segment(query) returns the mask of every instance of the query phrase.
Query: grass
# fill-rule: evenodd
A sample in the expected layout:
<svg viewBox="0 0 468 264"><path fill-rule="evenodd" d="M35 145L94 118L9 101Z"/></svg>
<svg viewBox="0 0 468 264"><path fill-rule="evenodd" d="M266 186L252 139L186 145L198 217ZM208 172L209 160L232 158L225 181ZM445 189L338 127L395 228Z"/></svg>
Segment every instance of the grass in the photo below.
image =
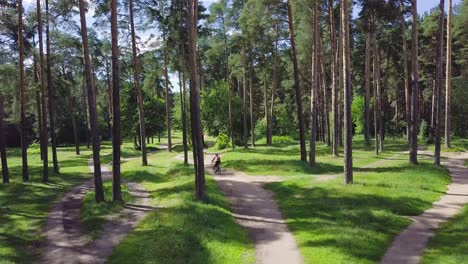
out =
<svg viewBox="0 0 468 264"><path fill-rule="evenodd" d="M451 146L450 148L446 148L442 139L441 150L443 152L467 152L468 150L468 139L461 138L457 137L452 137L451 140ZM428 149L433 151L434 149L434 145L430 145L429 144Z"/></svg>
<svg viewBox="0 0 468 264"><path fill-rule="evenodd" d="M423 255L421 264L464 264L468 263L468 243L465 242L468 240L468 206L466 206L460 214L446 223L441 224L440 228L437 233L436 236L431 239Z"/></svg>
<svg viewBox="0 0 468 264"><path fill-rule="evenodd" d="M343 157L332 157L330 147L318 142L316 150L316 157L317 165L312 169L308 164L299 160L299 155L300 151L298 145L274 145L272 146L260 145L254 148L245 149L243 148L237 148L233 150L226 151L222 154L223 166L229 167L237 170L245 172L250 175L269 175L290 177L293 176L309 176L315 174L335 174L343 172ZM402 140L388 140L385 145L387 151L378 156L375 155L373 146L365 146L363 140L357 140L354 142L353 157L353 165L357 168L373 162L393 156L398 152L403 151L407 149L406 143Z"/></svg>
<svg viewBox="0 0 468 264"><path fill-rule="evenodd" d="M118 213L122 210L125 204L131 202L133 198L125 185L122 185L122 193L123 203L116 203L112 202L112 181L105 181L104 186L105 202L100 203L96 203L95 198L95 193L93 190L85 195L80 213L81 225L81 229L82 233L89 236L93 240L97 238L101 234L102 226L107 220L110 215Z"/></svg>
<svg viewBox="0 0 468 264"><path fill-rule="evenodd" d="M297 241L306 263L373 263L378 262L395 236L411 222L402 216L419 215L444 193L449 180L448 172L444 169L436 168L431 165L429 161L421 161L419 166L408 166L407 158L392 160L383 167L362 169L355 173L355 184L348 186L342 184L342 179L337 179L327 182L313 184L309 179L294 180L281 183L273 183L266 186L273 191L283 214Z"/></svg>
<svg viewBox="0 0 468 264"><path fill-rule="evenodd" d="M38 253L36 249L44 238L42 231L46 223L48 213L56 200L63 194L72 187L89 178L87 163L90 151L83 151L82 155L78 156L74 155L74 148L58 148L58 152L60 171L60 176L49 175L50 182L46 184L41 182L42 168L42 163L39 156L39 150L37 146L31 146L28 151L28 155L29 169L31 181L27 183L22 183L22 171L20 149L9 149L7 154L11 180L11 184L0 184L0 263L31 263L37 257ZM48 170L52 172L52 166ZM48 165L52 165L50 160Z"/></svg>
<svg viewBox="0 0 468 264"><path fill-rule="evenodd" d="M113 254L109 259L109 263L247 263L254 263L254 252L252 243L247 237L246 232L237 225L228 210L228 205L211 177L207 177L207 200L203 203L194 200L194 190L193 169L174 159L176 154L164 152L149 156L149 166L141 168L139 160L125 162L122 167L124 177L129 180L140 182L151 194L153 205L160 207L155 211L150 213L124 241L114 249Z"/></svg>

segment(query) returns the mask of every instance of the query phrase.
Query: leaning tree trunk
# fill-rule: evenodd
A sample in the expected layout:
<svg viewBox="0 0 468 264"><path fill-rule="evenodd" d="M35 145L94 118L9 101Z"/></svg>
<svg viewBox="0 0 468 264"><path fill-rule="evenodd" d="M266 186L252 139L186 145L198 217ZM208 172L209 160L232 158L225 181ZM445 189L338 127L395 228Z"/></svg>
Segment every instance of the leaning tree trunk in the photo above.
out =
<svg viewBox="0 0 468 264"><path fill-rule="evenodd" d="M54 98L55 94L54 87L52 81L52 76L51 69L52 65L51 60L51 48L49 27L50 27L49 1L49 0L45 0L46 12L46 46L47 54L46 58L47 68L47 76L48 100L49 112L50 132L50 136L52 149L52 153L53 169L55 175L59 174L59 167L58 163L57 150L55 128L55 105Z"/></svg>
<svg viewBox="0 0 468 264"><path fill-rule="evenodd" d="M97 113L96 108L95 91L93 85L93 79L89 52L86 17L86 8L85 10L84 0L79 0L79 6L81 26L81 32L83 51L85 70L86 86L88 98L89 120L90 118L91 131L93 150L94 179L95 187L95 198L96 202L100 202L104 201L104 192L101 171L100 148L100 141L99 137ZM116 143L120 144L120 143L118 138L113 138L113 146L115 141ZM115 123L115 115L114 118L114 127Z"/></svg>
<svg viewBox="0 0 468 264"><path fill-rule="evenodd" d="M418 52L418 23L417 4L417 0L412 0L412 61L411 88L412 88L411 103L411 123L410 132L411 136L410 147L410 162L413 164L418 164L417 151L418 144L417 139L419 127L419 89L418 85L419 77Z"/></svg>
<svg viewBox="0 0 468 264"><path fill-rule="evenodd" d="M196 191L196 198L199 200L205 200L205 177L204 164L203 141L203 135L201 123L200 108L200 92L198 80L197 53L196 45L197 41L197 22L198 0L188 0L188 48L190 76L190 85L191 83L190 92L191 116L193 144L193 151L196 158L194 162L196 165L195 177Z"/></svg>
<svg viewBox="0 0 468 264"><path fill-rule="evenodd" d="M333 126L332 127L332 152L334 157L338 156L339 138L339 126L338 93L337 74L337 70L338 52L336 47L335 32L335 28L334 9L333 0L329 0L329 25L331 48L332 55L331 62L331 73L332 107Z"/></svg>
<svg viewBox="0 0 468 264"><path fill-rule="evenodd" d="M112 99L113 103L113 127L112 132L113 158L112 162L113 182L113 202L123 202L121 187L121 168L120 164L121 154L121 121L120 98L120 80L119 57L118 32L117 14L117 0L111 0L111 35L112 57L111 61L112 67L112 79L113 95ZM135 83L136 87L139 106L140 120L140 127L144 127L144 118L142 110L142 105L141 90L139 86L139 80L138 61L136 55L135 35L133 21L133 8L132 0L129 0L132 34L132 38L134 62ZM144 149L145 143L144 132L140 132L141 149ZM143 161L143 165L147 165L146 160L146 152L142 150Z"/></svg>
<svg viewBox="0 0 468 264"><path fill-rule="evenodd" d="M435 91L436 103L436 113L435 122L436 120L435 129L435 144L434 163L436 166L440 166L441 139L442 107L442 95L443 61L443 52L444 30L444 0L440 0L440 6L439 4L440 11L438 27L437 48L436 59L437 57L436 68L436 87Z"/></svg>
<svg viewBox="0 0 468 264"><path fill-rule="evenodd" d="M142 91L140 85L140 80L139 63L136 44L136 38L134 22L133 9L133 0L129 0L129 11L131 32L132 44L133 59L134 73L134 82L137 95L137 100L139 117L140 129L141 146L142 166L148 166L147 155L146 145L145 138L145 118L143 104Z"/></svg>
<svg viewBox="0 0 468 264"><path fill-rule="evenodd" d="M297 108L298 121L300 141L300 152L302 161L307 161L306 147L305 138L305 129L304 116L302 108L302 93L300 85L299 72L298 64L297 60L295 40L293 20L291 1L288 0L288 19L291 47L291 53L293 65L293 71L295 87L295 92Z"/></svg>
<svg viewBox="0 0 468 264"><path fill-rule="evenodd" d="M3 183L9 183L9 172L6 153L5 133L4 114L4 96L0 94L0 153L1 157L2 175ZM21 4L21 0L19 1Z"/></svg>
<svg viewBox="0 0 468 264"><path fill-rule="evenodd" d="M42 14L41 9L40 0L37 0L37 15L38 25L39 47L40 62L41 74L41 89L42 111L43 109L42 118L42 126L43 130L42 137L43 161L43 182L48 182L48 138L46 102L46 80L44 56L42 31L43 33L42 20Z"/></svg>
<svg viewBox="0 0 468 264"><path fill-rule="evenodd" d="M166 47L164 47L164 68L165 88L165 93L166 113L166 121L167 129L168 147L168 151L172 153L171 130L171 121L170 104L169 87L168 66L168 61ZM164 32L163 34L163 40L165 46L166 44L166 37Z"/></svg>
<svg viewBox="0 0 468 264"><path fill-rule="evenodd" d="M22 0L18 0L18 12L19 16L18 23L18 31L19 53L19 76L20 74L19 86L21 102L21 137L22 161L23 181L29 181L28 161L27 152L26 125L26 106L25 83L24 60L24 53L23 30L23 17L22 19L23 11ZM3 157L6 156L2 154L2 165L3 163ZM40 34L40 40L42 37ZM46 161L44 165L47 165ZM1 118L3 119L3 114ZM40 10L40 8L37 9ZM5 160L6 163L6 157Z"/></svg>
<svg viewBox="0 0 468 264"><path fill-rule="evenodd" d="M82 85L83 91L83 99L82 97L83 104L83 108L84 106L83 112L85 119L85 137L88 150L90 147L90 140L89 136L90 136L89 126L88 113L87 114L88 105L86 100L87 98L86 85L86 74L84 70L83 75L83 87ZM83 62L83 67L85 67L84 63Z"/></svg>
<svg viewBox="0 0 468 264"><path fill-rule="evenodd" d="M352 91L351 87L350 64L349 29L349 25L348 0L342 0L341 5L341 24L343 56L343 66L342 70L343 74L344 98L344 128L345 132L344 141L344 167L345 181L347 185L353 183L352 153L352 130L351 107L351 103Z"/></svg>
<svg viewBox="0 0 468 264"><path fill-rule="evenodd" d="M404 15L404 3L402 0L401 5L401 15L402 39L402 47L403 69L404 78L405 92L405 110L407 126L407 130L406 134L408 143L409 145L410 139L410 135L411 113L411 95L408 76L408 64L407 53L406 30L406 23Z"/></svg>
<svg viewBox="0 0 468 264"><path fill-rule="evenodd" d="M446 86L445 117L445 147L450 149L451 141L451 137L450 133L451 127L451 73L452 40L452 30L451 26L452 22L452 0L448 0L448 4L447 27L447 36L446 59Z"/></svg>

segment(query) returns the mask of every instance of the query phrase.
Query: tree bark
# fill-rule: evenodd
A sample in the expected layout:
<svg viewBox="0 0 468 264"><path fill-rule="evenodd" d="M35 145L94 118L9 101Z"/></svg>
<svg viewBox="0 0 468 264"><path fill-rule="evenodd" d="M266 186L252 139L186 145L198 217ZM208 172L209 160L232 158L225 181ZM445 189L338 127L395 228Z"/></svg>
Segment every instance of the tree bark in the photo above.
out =
<svg viewBox="0 0 468 264"><path fill-rule="evenodd" d="M26 124L26 104L25 83L24 60L24 53L23 30L23 9L22 0L18 0L18 32L19 54L19 73L20 77L19 84L20 95L21 105L21 143L22 163L23 181L29 181L28 161L27 152ZM3 163L3 157L6 156L2 154L2 165ZM1 118L3 119L3 113ZM6 157L5 160L6 163Z"/></svg>
<svg viewBox="0 0 468 264"><path fill-rule="evenodd" d="M452 0L448 0L448 4L447 27L447 31L446 64L446 89L445 96L446 94L445 103L445 147L450 149L451 143L451 137L450 133L451 127L451 71L452 65L451 67L452 45Z"/></svg>
<svg viewBox="0 0 468 264"><path fill-rule="evenodd" d="M4 115L4 96L0 94L0 151L1 159L2 173L2 177L3 183L9 183L9 172L7 158L6 151L5 136L6 130L5 132ZM21 0L19 1L21 4Z"/></svg>
<svg viewBox="0 0 468 264"><path fill-rule="evenodd" d="M299 72L296 51L295 39L294 30L292 10L291 2L292 1L288 0L288 21L290 34L291 50L293 66L295 87L295 91L297 108L298 121L300 141L300 153L302 161L307 161L306 147L305 138L305 129L304 116L302 108L302 93L300 85Z"/></svg>
<svg viewBox="0 0 468 264"><path fill-rule="evenodd" d="M440 10L439 20L438 27L437 48L437 52L436 56L437 60L436 67L436 87L435 91L436 101L436 111L435 142L434 165L440 166L441 141L442 111L442 100L443 64L443 59L444 25L444 6L445 2L444 0L440 0L439 8Z"/></svg>
<svg viewBox="0 0 468 264"><path fill-rule="evenodd" d="M407 126L407 131L406 135L408 143L409 145L410 134L411 112L411 94L408 76L409 75L407 54L406 30L406 23L404 15L404 3L402 0L401 5L401 15L402 37L402 52L404 76L405 94L405 110Z"/></svg>
<svg viewBox="0 0 468 264"><path fill-rule="evenodd" d="M244 148L247 148L248 146L248 136L247 117L247 102L246 91L247 87L246 80L245 53L245 47L243 50L243 96L243 117L244 137Z"/></svg>
<svg viewBox="0 0 468 264"><path fill-rule="evenodd" d="M86 82L86 74L84 69L83 76L83 105L84 107L83 112L85 119L85 127L86 125L85 131L85 135L87 147L89 150L90 146L90 140L89 136L90 136L89 126L88 113L87 109L88 109L87 99ZM85 69L85 66L83 62L83 66Z"/></svg>
<svg viewBox="0 0 468 264"><path fill-rule="evenodd" d="M268 145L272 145L273 128L274 124L273 119L274 121L274 105L276 92L278 85L278 33L278 25L276 28L277 33L277 37L275 40L274 60L273 71L273 84L271 94L270 116L270 123L268 127L269 129L268 133L267 142Z"/></svg>
<svg viewBox="0 0 468 264"><path fill-rule="evenodd" d="M118 34L117 11L117 0L111 0L110 6L111 8L111 35L112 57L111 61L112 67L112 83L113 119L113 132L112 136L113 154L112 166L113 178L113 202L123 202L121 187L121 168L120 164L121 160L121 121L120 98L120 79L119 56ZM144 129L144 115L142 109L142 105L141 90L139 86L139 76L138 61L136 51L135 34L133 20L133 5L132 0L129 0L129 7L132 35L132 46L133 52L135 85L137 90L137 96L139 109L140 125ZM142 152L143 166L147 165L144 132L140 130L140 141Z"/></svg>
<svg viewBox="0 0 468 264"><path fill-rule="evenodd" d="M75 99L71 97L69 100L69 102L71 109L71 113L73 132L74 137L75 151L76 155L80 155L80 150L78 134L76 119L76 110L74 100Z"/></svg>
<svg viewBox="0 0 468 264"><path fill-rule="evenodd" d="M48 100L49 111L50 133L52 152L53 168L54 174L59 175L59 167L58 163L57 150L55 128L55 104L54 100L55 94L54 87L52 81L52 76L51 69L52 65L51 60L51 48L49 28L50 26L49 1L50 0L45 0L46 10L46 46L47 54L46 58L47 68L47 76Z"/></svg>
<svg viewBox="0 0 468 264"><path fill-rule="evenodd" d="M48 182L48 138L46 102L46 80L44 56L43 43L43 39L42 32L43 34L42 19L42 14L41 9L40 0L37 0L37 15L38 25L39 47L40 58L41 78L41 89L42 111L43 109L42 118L42 126L43 130L42 137L43 158L43 179L42 177L43 182ZM26 180L25 179L24 174L22 179Z"/></svg>
<svg viewBox="0 0 468 264"><path fill-rule="evenodd" d="M41 161L43 161L42 137L42 107L41 102L39 84L38 86L39 80L39 76L37 66L37 60L36 56L33 55L33 60L34 80L36 96L37 114L37 121L39 137L40 145L40 153Z"/></svg>
<svg viewBox="0 0 468 264"><path fill-rule="evenodd" d="M182 127L183 140L184 158L184 164L188 166L188 153L187 138L187 134L186 113L186 102L185 93L186 95L185 86L185 78L184 69L183 67L180 73L179 71L179 85L181 101L181 107Z"/></svg>
<svg viewBox="0 0 468 264"><path fill-rule="evenodd" d="M172 152L171 131L171 121L170 104L169 87L168 66L168 61L166 48L168 47L164 46L164 69L165 87L165 91L166 111L166 123L167 127L168 147L168 152ZM166 44L166 38L165 33L163 33L163 39L164 45L167 45Z"/></svg>
<svg viewBox="0 0 468 264"><path fill-rule="evenodd" d="M348 0L342 0L341 5L341 24L343 56L343 69L342 67L343 74L344 96L344 128L345 132L344 141L344 165L345 183L349 184L353 183L352 150L352 130L351 107L351 103L352 91L351 87L350 64L349 29L349 25Z"/></svg>
<svg viewBox="0 0 468 264"><path fill-rule="evenodd" d="M252 81L253 75L251 71L249 78L249 102L250 108L249 106L250 116L250 123L251 123L250 127L251 135L251 139L252 147L255 147L255 134L254 130L255 128L253 112L253 86Z"/></svg>
<svg viewBox="0 0 468 264"><path fill-rule="evenodd" d="M195 169L196 199L201 200L205 200L205 177L204 164L203 141L203 136L200 113L200 93L198 79L197 50L196 46L197 40L197 28L198 0L189 0L188 3L188 52L189 58L190 80L191 85L190 90L191 117L192 128L193 146Z"/></svg>
<svg viewBox="0 0 468 264"><path fill-rule="evenodd" d="M370 144L370 108L371 86L371 49L372 51L371 42L371 35L369 29L366 33L366 40L365 63L365 101L364 120L365 118L364 127L364 133L365 143L368 147ZM368 27L370 23L368 20Z"/></svg>
<svg viewBox="0 0 468 264"><path fill-rule="evenodd" d="M338 55L338 51L336 47L335 30L334 7L333 0L328 0L329 10L329 25L331 48L332 57L331 62L331 76L332 84L331 82L332 98L332 115L333 119L332 134L332 152L333 156L338 157L339 137L339 123L338 96L337 73Z"/></svg>
<svg viewBox="0 0 468 264"><path fill-rule="evenodd" d="M93 84L94 84L93 80L90 57L89 54L88 40L86 18L86 11L84 3L84 0L79 0L79 7L81 27L81 32L83 51L85 70L86 86L88 98L88 104L93 150L94 179L95 187L95 198L96 202L100 202L104 201L104 192L101 172L100 149L100 144L96 106L95 94ZM113 146L115 141L116 142L120 143L117 138L113 138ZM114 115L114 127L115 125L115 117Z"/></svg>
<svg viewBox="0 0 468 264"><path fill-rule="evenodd" d="M133 0L128 0L129 6L129 12L131 32L132 44L133 61L134 71L134 83L137 95L137 100L139 117L140 129L141 146L142 166L148 166L147 155L146 145L145 138L146 138L145 133L145 117L143 105L142 91L140 85L140 76L139 63L136 44L136 37L134 21L133 10Z"/></svg>
<svg viewBox="0 0 468 264"><path fill-rule="evenodd" d="M311 109L310 112L311 124L310 133L310 137L309 162L309 166L313 168L316 164L316 147L317 125L317 103L318 69L318 58L317 53L318 47L318 43L317 36L318 38L317 29L317 2L318 1L314 0L312 4L312 26L311 24L312 32L312 42L311 65L311 90L310 105Z"/></svg>
<svg viewBox="0 0 468 264"><path fill-rule="evenodd" d="M264 78L264 109L266 126L265 137L266 135L267 142L268 144L268 140L270 128L270 122L268 104L268 88L267 77L265 73Z"/></svg>
<svg viewBox="0 0 468 264"><path fill-rule="evenodd" d="M411 134L410 149L410 162L413 164L418 164L417 152L418 144L417 139L419 127L419 89L418 85L419 77L418 52L418 23L417 4L417 0L412 0L412 61L412 65L411 84L412 88L411 101L411 125L410 130Z"/></svg>

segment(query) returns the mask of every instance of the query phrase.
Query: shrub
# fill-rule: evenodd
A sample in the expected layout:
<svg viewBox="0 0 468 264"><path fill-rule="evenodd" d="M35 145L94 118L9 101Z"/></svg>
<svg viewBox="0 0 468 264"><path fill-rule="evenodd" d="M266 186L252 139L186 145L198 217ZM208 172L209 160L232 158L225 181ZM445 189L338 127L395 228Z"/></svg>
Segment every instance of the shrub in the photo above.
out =
<svg viewBox="0 0 468 264"><path fill-rule="evenodd" d="M263 119L258 120L254 130L255 135L255 139L258 140L263 139L266 135L265 136L267 126L265 118L261 118Z"/></svg>
<svg viewBox="0 0 468 264"><path fill-rule="evenodd" d="M352 116L353 122L355 125L355 133L358 134L363 134L364 132L364 122L365 124L364 115L365 101L364 97L360 96L356 96L353 98L352 105Z"/></svg>
<svg viewBox="0 0 468 264"><path fill-rule="evenodd" d="M219 134L216 141L216 146L215 144L216 149L221 150L227 148L231 146L229 137L227 135L223 134Z"/></svg>
<svg viewBox="0 0 468 264"><path fill-rule="evenodd" d="M273 136L272 139L272 143L275 144L292 144L297 142L292 138L289 136Z"/></svg>
<svg viewBox="0 0 468 264"><path fill-rule="evenodd" d="M434 131L432 127L430 126L426 120L422 120L420 125L419 136L420 139L427 144L431 144L434 143Z"/></svg>

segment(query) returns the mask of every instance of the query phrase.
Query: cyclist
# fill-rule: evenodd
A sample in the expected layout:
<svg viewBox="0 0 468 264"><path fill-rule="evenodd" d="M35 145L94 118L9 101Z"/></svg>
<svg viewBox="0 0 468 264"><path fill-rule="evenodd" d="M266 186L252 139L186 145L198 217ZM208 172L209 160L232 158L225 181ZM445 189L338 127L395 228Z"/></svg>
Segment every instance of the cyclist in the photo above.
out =
<svg viewBox="0 0 468 264"><path fill-rule="evenodd" d="M221 168L220 167L221 162L221 158L219 154L215 154L215 155L212 160L211 163L215 163L213 167L213 171L216 172L220 172Z"/></svg>

